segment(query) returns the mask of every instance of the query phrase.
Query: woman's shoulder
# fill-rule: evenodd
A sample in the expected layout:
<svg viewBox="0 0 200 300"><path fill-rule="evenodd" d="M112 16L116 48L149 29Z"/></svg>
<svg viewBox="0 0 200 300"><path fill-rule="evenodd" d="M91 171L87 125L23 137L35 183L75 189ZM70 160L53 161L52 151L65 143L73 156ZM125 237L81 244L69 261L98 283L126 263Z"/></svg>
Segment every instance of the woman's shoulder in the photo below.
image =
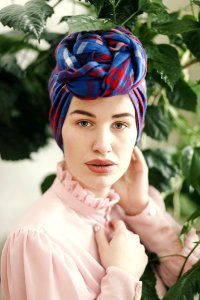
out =
<svg viewBox="0 0 200 300"><path fill-rule="evenodd" d="M65 215L67 213L66 208L63 202L52 189L51 186L40 198L36 200L34 204L20 217L9 232L8 237L12 236L16 236L16 234L21 236L26 235L43 234L45 233L50 236L57 235L61 226L67 226Z"/></svg>

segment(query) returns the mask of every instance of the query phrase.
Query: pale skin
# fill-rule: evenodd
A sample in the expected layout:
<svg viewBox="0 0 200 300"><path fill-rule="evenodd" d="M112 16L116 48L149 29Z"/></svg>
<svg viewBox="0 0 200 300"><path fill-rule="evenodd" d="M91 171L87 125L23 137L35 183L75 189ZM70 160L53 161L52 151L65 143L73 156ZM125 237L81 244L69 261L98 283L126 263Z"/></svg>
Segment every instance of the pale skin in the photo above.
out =
<svg viewBox="0 0 200 300"><path fill-rule="evenodd" d="M119 194L121 199L119 203L127 215L134 215L139 213L144 209L148 202L148 170L143 156L139 148L135 147L135 142L137 134L135 119L135 110L128 95L123 95L88 101L83 101L73 96L62 130L62 134L66 167L72 175L82 186L95 193L96 197L106 197L112 186ZM120 268L134 276L137 280L140 278L147 264L147 257L143 246L140 242L139 236L128 230L123 222L119 220L113 220L110 224L113 230L113 237L109 242L103 229L95 225L95 235L101 263L106 270L110 266L114 266ZM87 161L95 159L109 159L115 163L111 171L112 172L97 174L87 168Z"/></svg>
<svg viewBox="0 0 200 300"><path fill-rule="evenodd" d="M143 246L140 242L139 236L130 232L122 221L117 220L113 220L111 224L113 225L114 233L112 240L109 242L103 229L99 227L95 228L96 232L96 239L98 247L102 265L106 268L110 266L114 266L122 268L132 274L135 278L140 279L148 262L148 259ZM148 169L143 156L138 147L135 147L129 168L126 172L114 185L115 190L119 193L121 199L119 204L125 211L127 215L134 215L140 213L145 208L148 203Z"/></svg>

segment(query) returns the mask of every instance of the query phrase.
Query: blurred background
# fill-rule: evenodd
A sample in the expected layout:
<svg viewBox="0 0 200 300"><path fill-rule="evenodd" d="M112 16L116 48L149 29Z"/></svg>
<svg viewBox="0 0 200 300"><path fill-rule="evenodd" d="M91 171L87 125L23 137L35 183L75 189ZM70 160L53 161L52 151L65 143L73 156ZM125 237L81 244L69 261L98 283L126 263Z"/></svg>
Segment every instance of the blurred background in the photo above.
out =
<svg viewBox="0 0 200 300"><path fill-rule="evenodd" d="M56 172L56 164L64 157L54 140L49 140L48 145L42 148L37 152L31 154L31 159L25 159L17 162L2 160L0 157L0 218L1 222L0 231L0 254L7 234L13 225L22 214L31 206L33 202L37 200L41 194L40 185L46 176ZM86 8L77 2L66 0L55 7L56 13L47 22L47 28L52 32L66 32L67 28L65 23L57 24L65 11L65 15L73 15L85 13ZM163 2L168 7L170 11L174 11L189 4L187 0L164 0ZM22 53L18 58L18 62L25 68L29 61L34 54L30 51L25 54ZM23 4L28 1L23 0L17 0L13 1L5 0L0 0L0 9L10 4ZM189 70L191 78L192 79L200 78L199 71L199 65L195 64ZM3 27L0 23L0 33L9 31L9 27ZM41 42L41 47L46 47L46 45ZM50 5L57 1L49 1ZM160 37L161 40L164 37Z"/></svg>
<svg viewBox="0 0 200 300"><path fill-rule="evenodd" d="M0 157L0 218L1 222L0 233L0 252L6 236L6 235L14 223L24 212L41 194L40 185L44 178L51 173L55 173L56 165L58 161L62 160L62 153L56 144L54 140L51 140L48 145L37 152L31 155L31 160L27 159L15 162L2 160ZM67 0L56 7L56 13L47 22L47 28L52 32L66 32L66 24L63 23L58 25L59 21L65 10L65 15L73 15L85 13L85 8L77 3ZM164 2L168 8L172 11L176 10L187 5L188 1L184 0L164 0ZM13 1L9 0L0 0L0 9L10 4L23 4L28 1L23 0L17 0ZM24 56L23 54L18 58L20 63L26 65L32 58L33 53L30 51ZM199 77L199 65L195 65L190 68L190 73L192 78ZM0 33L6 32L10 30L8 27L3 27L0 23ZM50 1L50 4L54 3L56 1Z"/></svg>

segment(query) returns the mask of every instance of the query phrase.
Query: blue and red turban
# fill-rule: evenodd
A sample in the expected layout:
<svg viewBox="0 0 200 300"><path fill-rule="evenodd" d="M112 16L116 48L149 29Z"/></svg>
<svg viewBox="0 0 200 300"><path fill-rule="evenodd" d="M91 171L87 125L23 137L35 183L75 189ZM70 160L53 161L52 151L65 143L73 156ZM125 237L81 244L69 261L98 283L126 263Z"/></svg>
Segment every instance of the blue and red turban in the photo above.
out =
<svg viewBox="0 0 200 300"><path fill-rule="evenodd" d="M75 96L84 100L92 100L101 97L106 97L126 94L128 93L135 109L137 132L137 143L144 125L144 120L147 103L145 78L147 66L147 61L146 54L139 40L127 30L120 26L105 31L76 32L66 36L58 45L56 49L55 54L57 64L51 75L49 82L49 90L51 102L50 114L49 114L52 131L59 146L63 150L62 133L62 128L72 97Z"/></svg>

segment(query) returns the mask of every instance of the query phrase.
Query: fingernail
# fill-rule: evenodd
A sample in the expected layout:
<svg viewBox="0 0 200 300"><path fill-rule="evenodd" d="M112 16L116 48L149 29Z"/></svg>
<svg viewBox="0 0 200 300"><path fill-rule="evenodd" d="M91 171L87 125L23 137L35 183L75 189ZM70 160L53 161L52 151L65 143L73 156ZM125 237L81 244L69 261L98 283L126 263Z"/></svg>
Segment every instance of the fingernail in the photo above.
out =
<svg viewBox="0 0 200 300"><path fill-rule="evenodd" d="M101 229L100 225L96 224L95 223L94 227L93 227L95 232L97 232Z"/></svg>

